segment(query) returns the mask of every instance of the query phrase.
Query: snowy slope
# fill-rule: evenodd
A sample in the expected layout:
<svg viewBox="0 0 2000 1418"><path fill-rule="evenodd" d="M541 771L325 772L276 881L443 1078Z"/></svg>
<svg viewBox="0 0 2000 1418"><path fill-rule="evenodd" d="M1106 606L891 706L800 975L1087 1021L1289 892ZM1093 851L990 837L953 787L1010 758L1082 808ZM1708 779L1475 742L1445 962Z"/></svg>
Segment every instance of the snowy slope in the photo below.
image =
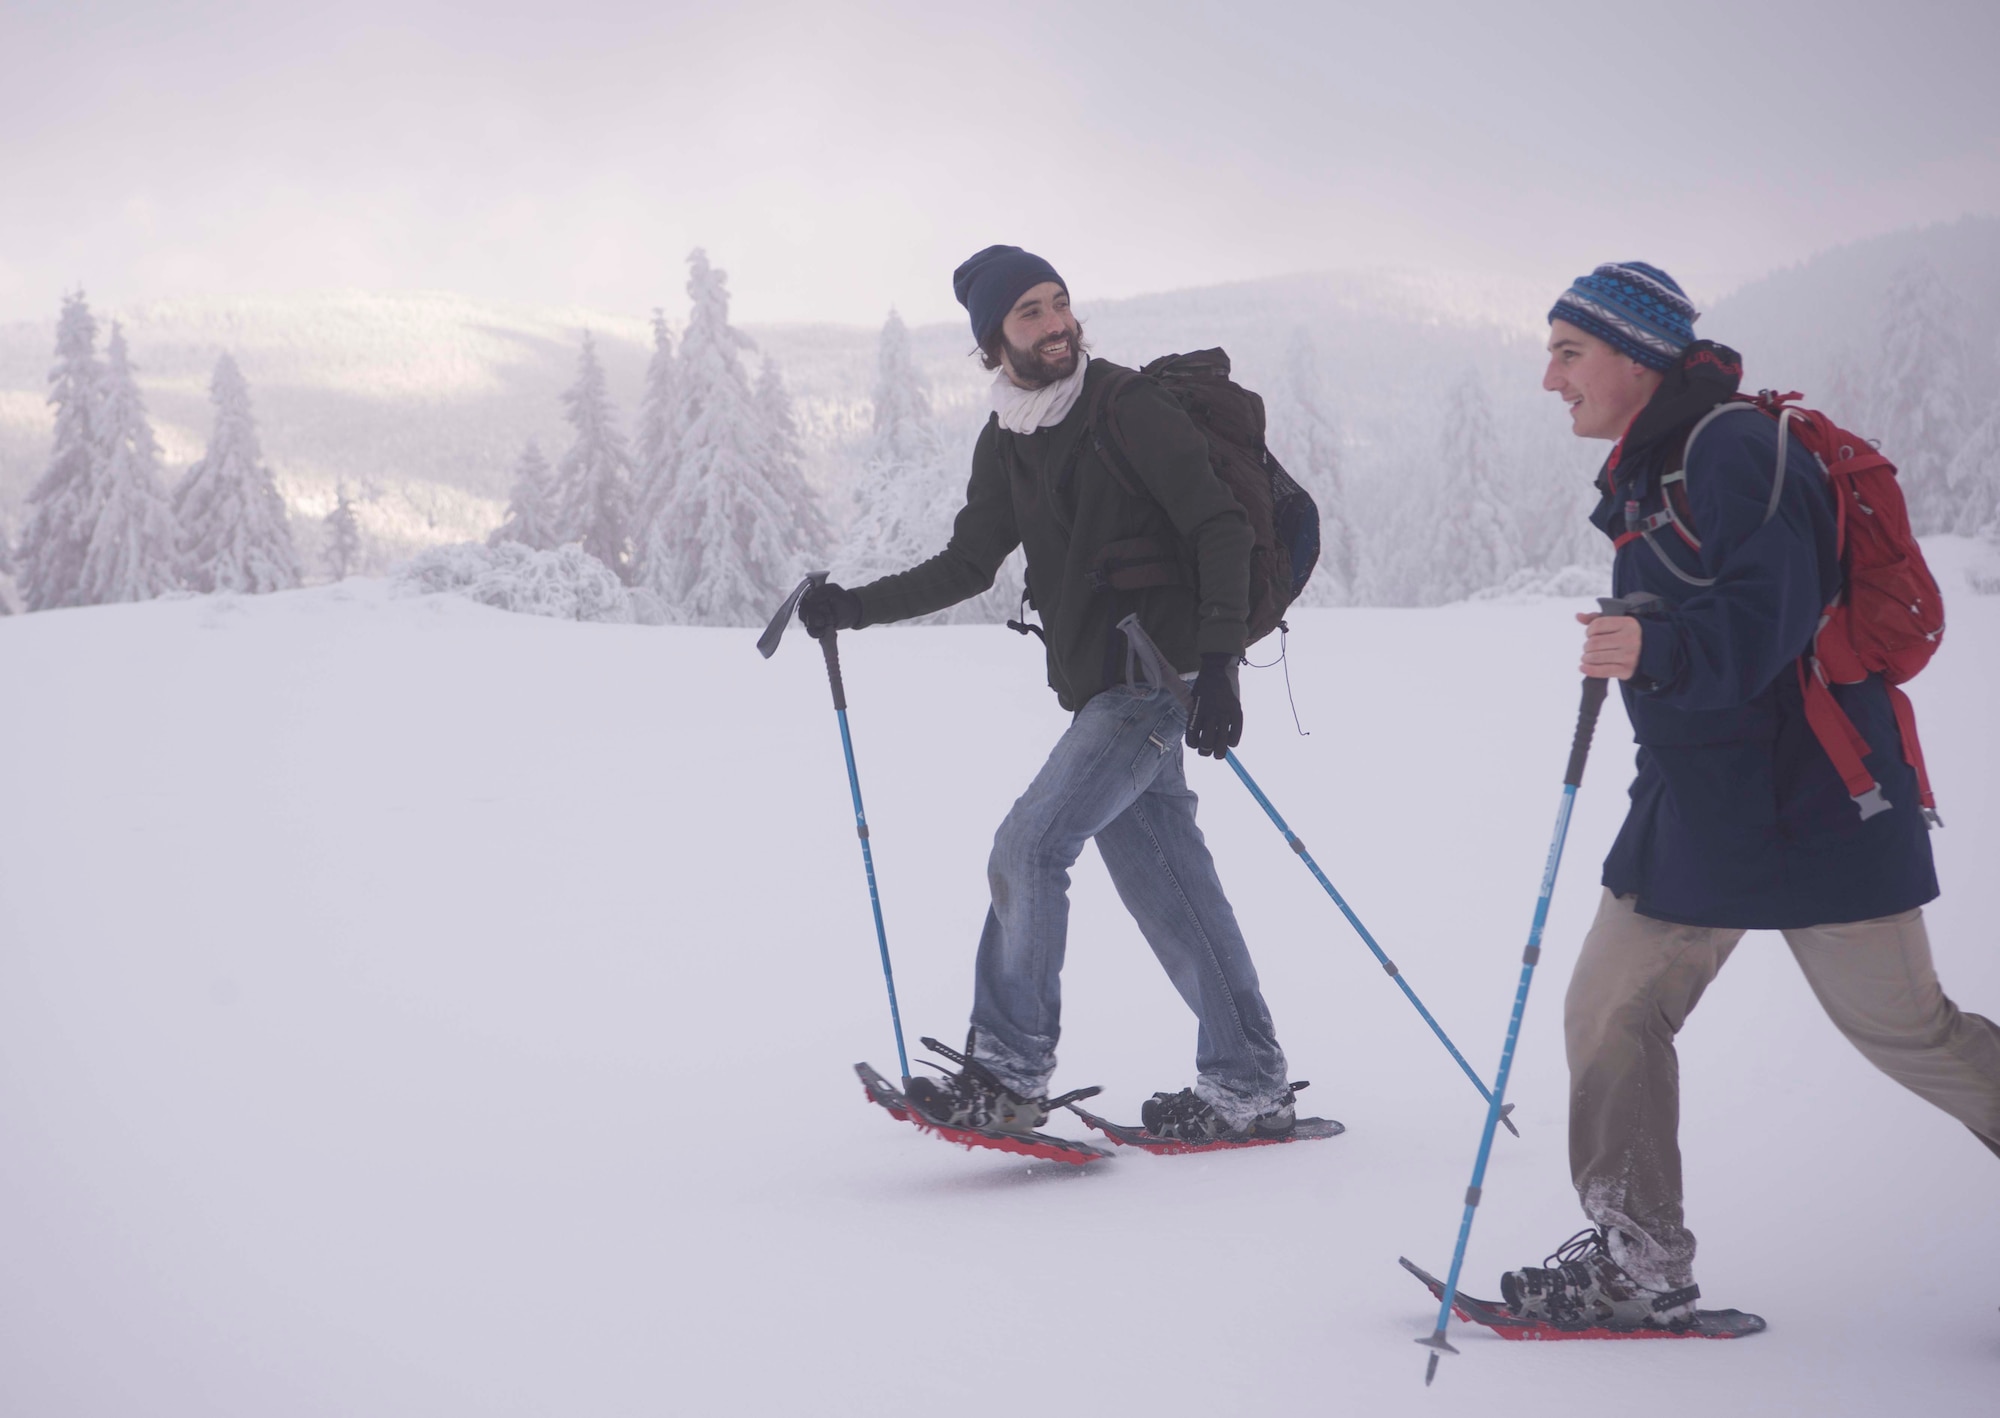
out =
<svg viewBox="0 0 2000 1418"><path fill-rule="evenodd" d="M866 1107L849 1064L894 1062L825 680L808 641L762 663L743 632L556 623L358 582L265 598L167 601L0 620L0 741L10 745L0 863L0 1412L47 1418L288 1415L1253 1413L1977 1413L1990 1407L2000 1346L2000 1170L1965 1133L1868 1070L1822 1019L1776 938L1752 938L1689 1025L1684 1056L1691 1203L1709 1298L1765 1312L1771 1333L1739 1344L1511 1346L1471 1333L1428 1393L1415 1344L1434 1312L1394 1259L1446 1260L1480 1118L1475 1096L1222 767L1189 768L1307 1101L1351 1129L1333 1142L1175 1160L1126 1155L1089 1172L946 1148ZM1575 705L1569 604L1299 614L1292 679L1310 738L1294 735L1276 670L1249 677L1246 760L1466 1051L1484 1068L1496 1059ZM857 747L910 1033L961 1030L990 831L1063 725L1027 644L996 627L867 631L845 644ZM1501 1139L1467 1273L1487 1292L1501 1267L1536 1260L1578 1225L1565 1180L1559 1007L1630 758L1614 708L1586 784L1516 1077L1524 1140ZM2000 840L2000 761L1991 739L2000 599L1958 596L1948 648L1915 692L1949 828L1937 840L1947 895L1930 914L1944 979L1965 1006L2000 1012L1993 863ZM1103 1083L1110 1112L1189 1079L1192 1027L1088 854L1078 867L1061 1084Z"/></svg>

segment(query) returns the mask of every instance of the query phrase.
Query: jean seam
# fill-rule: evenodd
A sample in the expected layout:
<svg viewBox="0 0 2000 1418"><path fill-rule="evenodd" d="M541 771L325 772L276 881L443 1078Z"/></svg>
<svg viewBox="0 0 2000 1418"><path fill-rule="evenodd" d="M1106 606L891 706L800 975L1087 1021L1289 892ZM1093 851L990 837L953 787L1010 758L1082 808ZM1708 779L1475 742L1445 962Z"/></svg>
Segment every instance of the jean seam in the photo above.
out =
<svg viewBox="0 0 2000 1418"><path fill-rule="evenodd" d="M1235 993L1222 969L1211 938L1203 925L1174 869L1144 808L1143 795L1132 808L1152 847L1156 862L1164 873L1183 909L1184 915L1193 928L1214 978L1220 984L1232 1025L1246 1055L1255 1052L1242 1021Z"/></svg>
<svg viewBox="0 0 2000 1418"><path fill-rule="evenodd" d="M1063 795L1045 816L1044 824L1030 846L1037 858L1043 853L1047 840L1058 822L1077 799L1084 787L1112 754L1127 725L1138 718L1137 714L1128 710L1121 714L1119 724L1112 734L1106 735L1097 753L1083 770L1070 774ZM1039 929L1031 921L1027 931L1034 943L1035 959L1031 962L1038 979L1047 976L1046 957L1050 933ZM1037 1034L1046 1036L1052 1023L1046 1017L1046 998L1037 998ZM1135 709L1139 701L1132 702Z"/></svg>

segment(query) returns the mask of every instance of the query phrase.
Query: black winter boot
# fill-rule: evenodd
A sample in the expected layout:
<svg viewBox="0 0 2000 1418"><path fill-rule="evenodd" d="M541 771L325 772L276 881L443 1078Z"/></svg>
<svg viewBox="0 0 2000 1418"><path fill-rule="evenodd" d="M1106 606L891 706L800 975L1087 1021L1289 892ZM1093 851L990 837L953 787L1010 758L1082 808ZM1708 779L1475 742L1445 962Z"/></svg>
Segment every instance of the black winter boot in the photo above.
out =
<svg viewBox="0 0 2000 1418"><path fill-rule="evenodd" d="M1610 1256L1604 1231L1591 1227L1568 1240L1540 1266L1506 1272L1500 1280L1503 1295L1512 1313L1563 1329L1683 1329L1694 1322L1699 1288L1692 1284L1669 1290L1656 1290L1638 1283Z"/></svg>
<svg viewBox="0 0 2000 1418"><path fill-rule="evenodd" d="M1033 1133L1046 1121L1051 1107L1046 1097L1026 1098L1009 1090L989 1069L970 1056L974 1041L971 1032L963 1055L926 1036L921 1042L960 1066L955 1074L935 1064L943 1078L915 1077L908 1082L905 1096L924 1120L939 1126L990 1132Z"/></svg>
<svg viewBox="0 0 2000 1418"><path fill-rule="evenodd" d="M1233 1128L1190 1088L1174 1093L1157 1092L1141 1106L1141 1125L1151 1135L1194 1144L1280 1140L1292 1135L1297 1119L1292 1095L1309 1085L1302 1081L1288 1085L1289 1090L1282 1102L1241 1128Z"/></svg>

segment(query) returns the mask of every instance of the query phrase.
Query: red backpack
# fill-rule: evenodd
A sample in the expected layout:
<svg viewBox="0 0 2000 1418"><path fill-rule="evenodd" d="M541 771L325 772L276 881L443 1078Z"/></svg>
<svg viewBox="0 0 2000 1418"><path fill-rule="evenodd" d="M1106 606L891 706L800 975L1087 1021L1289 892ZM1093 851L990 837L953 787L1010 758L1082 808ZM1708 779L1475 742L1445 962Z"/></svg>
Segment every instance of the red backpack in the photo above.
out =
<svg viewBox="0 0 2000 1418"><path fill-rule="evenodd" d="M1921 806L1927 821L1940 824L1923 758L1911 701L1898 686L1916 676L1935 654L1945 629L1941 593L1911 529L1894 465L1868 441L1839 427L1825 414L1793 404L1801 395L1764 390L1754 397L1738 396L1711 413L1689 433L1688 446L1711 419L1729 410L1751 405L1778 422L1778 468L1765 520L1776 512L1784 480L1787 438L1795 436L1823 468L1836 508L1836 548L1842 572L1842 588L1824 611L1812 645L1796 664L1808 721L1865 819L1892 806L1862 761L1871 749L1829 690L1829 685L1858 683L1879 672L1888 688L1906 760L1916 773ZM1669 488L1667 514L1683 537L1698 545ZM1684 468L1663 481L1684 480Z"/></svg>

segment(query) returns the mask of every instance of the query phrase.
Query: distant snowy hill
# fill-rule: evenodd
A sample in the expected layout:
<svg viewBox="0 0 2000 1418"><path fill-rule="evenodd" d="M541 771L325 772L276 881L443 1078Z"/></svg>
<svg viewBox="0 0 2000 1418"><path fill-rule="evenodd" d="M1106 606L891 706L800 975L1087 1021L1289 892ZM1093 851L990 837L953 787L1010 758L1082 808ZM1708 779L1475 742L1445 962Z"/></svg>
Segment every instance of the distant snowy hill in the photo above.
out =
<svg viewBox="0 0 2000 1418"><path fill-rule="evenodd" d="M172 477L198 455L210 420L204 387L218 353L232 351L249 381L265 449L309 556L339 481L350 484L378 562L436 543L479 537L501 520L513 462L530 437L553 454L566 440L558 392L572 379L581 332L591 331L629 429L648 349L647 312L506 309L444 294L334 294L251 301L181 302L99 312L123 324ZM1233 354L1240 379L1271 396L1273 446L1289 459L1298 421L1283 398L1289 359L1306 338L1343 442L1344 471L1358 522L1377 543L1433 516L1443 394L1470 371L1486 389L1505 473L1535 517L1569 518L1588 500L1583 485L1601 449L1573 441L1539 383L1543 318L1552 292L1535 283L1462 275L1379 272L1296 276L1098 302L1079 292L1089 340L1100 355L1134 364L1166 352L1221 345ZM2000 317L2000 220L1969 219L1831 251L1717 301L1699 329L1747 351L1751 377L1824 392L1844 360L1866 362L1890 283L1911 261L1927 260L1957 295L1974 389L1991 388ZM807 477L825 495L837 530L851 511L847 497L870 426L877 330L860 327L789 325L749 328L762 354L778 360L796 402ZM48 321L0 325L0 514L14 516L47 454L50 424L44 399L55 312ZM910 331L951 458L961 463L985 415L984 385L965 327L954 321ZM676 328L686 306L675 280L661 302Z"/></svg>
<svg viewBox="0 0 2000 1418"><path fill-rule="evenodd" d="M1746 380L1754 387L1797 388L1824 398L1845 360L1865 369L1885 318L1884 300L1897 275L1915 263L1928 262L1955 296L1974 388L1990 391L2000 368L2000 218L1968 217L1956 222L1896 233L1843 247L1750 283L1715 303L1699 326L1702 333L1736 346L1746 357Z"/></svg>
<svg viewBox="0 0 2000 1418"><path fill-rule="evenodd" d="M363 493L372 533L410 547L477 535L498 522L515 456L531 436L553 450L564 440L558 393L571 378L581 331L591 330L627 419L637 396L649 339L643 314L504 309L445 294L333 294L253 301L181 302L99 312L123 323L171 473L198 457L208 422L205 381L218 354L231 351L250 382L264 446L296 517L323 517L341 479ZM1296 277L1078 305L1098 353L1126 362L1219 343L1230 350L1246 383L1272 385L1297 330L1311 333L1330 390L1368 469L1368 453L1421 420L1435 387L1470 365L1491 373L1496 391L1532 384L1536 291L1478 278L1385 273ZM851 454L869 426L877 330L809 325L750 327L761 353L777 359L798 404L810 475L825 492L843 491ZM0 326L0 508L15 510L45 457L50 424L43 396L54 318ZM984 417L984 385L964 327L955 323L915 329L912 343L948 435L967 445ZM667 300L669 321L679 323L681 301Z"/></svg>

